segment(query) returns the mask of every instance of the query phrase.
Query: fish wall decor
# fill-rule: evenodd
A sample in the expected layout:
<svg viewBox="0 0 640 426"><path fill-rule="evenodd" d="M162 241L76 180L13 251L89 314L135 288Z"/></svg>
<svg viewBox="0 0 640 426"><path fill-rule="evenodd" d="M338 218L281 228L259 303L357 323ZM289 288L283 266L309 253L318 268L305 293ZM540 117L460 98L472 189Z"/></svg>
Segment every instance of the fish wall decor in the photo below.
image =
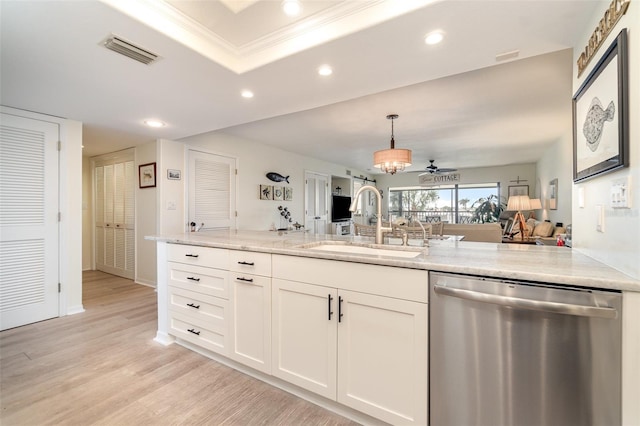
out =
<svg viewBox="0 0 640 426"><path fill-rule="evenodd" d="M615 114L615 106L613 101L611 101L606 109L604 109L600 100L596 97L594 97L589 107L583 127L583 133L586 139L588 148L593 152L597 150L602 136L604 125L606 121L613 121Z"/></svg>
<svg viewBox="0 0 640 426"><path fill-rule="evenodd" d="M270 180L274 182L283 182L290 183L288 179L289 179L289 176L282 176L281 174L274 172L267 172L266 177Z"/></svg>

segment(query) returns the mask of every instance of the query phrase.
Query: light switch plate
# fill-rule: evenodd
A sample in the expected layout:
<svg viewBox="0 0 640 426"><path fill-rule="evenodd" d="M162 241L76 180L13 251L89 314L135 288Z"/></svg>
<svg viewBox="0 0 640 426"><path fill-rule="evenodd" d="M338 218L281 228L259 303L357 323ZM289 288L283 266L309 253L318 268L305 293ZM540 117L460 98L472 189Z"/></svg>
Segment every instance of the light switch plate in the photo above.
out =
<svg viewBox="0 0 640 426"><path fill-rule="evenodd" d="M167 204L167 210L176 210L177 206L175 201L168 201Z"/></svg>
<svg viewBox="0 0 640 426"><path fill-rule="evenodd" d="M611 208L631 208L631 175L626 178L618 179L613 180L611 186Z"/></svg>

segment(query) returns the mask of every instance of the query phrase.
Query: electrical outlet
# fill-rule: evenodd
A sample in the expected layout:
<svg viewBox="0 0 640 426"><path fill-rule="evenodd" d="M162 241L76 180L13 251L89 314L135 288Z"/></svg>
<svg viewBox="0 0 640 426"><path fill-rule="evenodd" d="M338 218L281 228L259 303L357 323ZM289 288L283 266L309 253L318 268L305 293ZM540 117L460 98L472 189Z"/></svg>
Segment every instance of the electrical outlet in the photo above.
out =
<svg viewBox="0 0 640 426"><path fill-rule="evenodd" d="M604 206L602 205L596 205L596 231L599 232L604 233Z"/></svg>

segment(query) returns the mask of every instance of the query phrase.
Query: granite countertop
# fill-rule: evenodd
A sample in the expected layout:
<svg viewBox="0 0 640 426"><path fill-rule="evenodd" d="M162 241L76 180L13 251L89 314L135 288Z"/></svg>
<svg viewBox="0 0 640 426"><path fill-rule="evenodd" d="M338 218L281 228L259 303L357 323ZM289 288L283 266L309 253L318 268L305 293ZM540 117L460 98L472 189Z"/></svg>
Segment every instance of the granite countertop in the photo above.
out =
<svg viewBox="0 0 640 426"><path fill-rule="evenodd" d="M492 277L534 281L587 287L633 291L640 291L640 282L575 250L565 247L493 243L484 243L449 240L430 240L428 247L406 249L420 251L416 257L408 258L370 254L341 253L330 251L311 250L307 247L327 241L337 244L348 244L375 247L373 237L362 237L327 235L313 235L302 232L241 231L219 230L171 235L150 236L145 239L164 242L307 257L446 272L469 274Z"/></svg>

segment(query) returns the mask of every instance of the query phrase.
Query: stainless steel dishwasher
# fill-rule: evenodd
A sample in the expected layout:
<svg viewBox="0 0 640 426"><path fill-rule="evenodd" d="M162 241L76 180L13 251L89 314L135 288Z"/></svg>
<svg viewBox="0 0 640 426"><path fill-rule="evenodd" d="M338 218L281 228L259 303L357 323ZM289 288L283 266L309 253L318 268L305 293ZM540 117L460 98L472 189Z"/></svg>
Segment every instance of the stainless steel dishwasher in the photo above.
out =
<svg viewBox="0 0 640 426"><path fill-rule="evenodd" d="M621 421L621 320L622 296L619 292L440 273L430 273L429 352L429 412L430 426L558 425L619 425Z"/></svg>

